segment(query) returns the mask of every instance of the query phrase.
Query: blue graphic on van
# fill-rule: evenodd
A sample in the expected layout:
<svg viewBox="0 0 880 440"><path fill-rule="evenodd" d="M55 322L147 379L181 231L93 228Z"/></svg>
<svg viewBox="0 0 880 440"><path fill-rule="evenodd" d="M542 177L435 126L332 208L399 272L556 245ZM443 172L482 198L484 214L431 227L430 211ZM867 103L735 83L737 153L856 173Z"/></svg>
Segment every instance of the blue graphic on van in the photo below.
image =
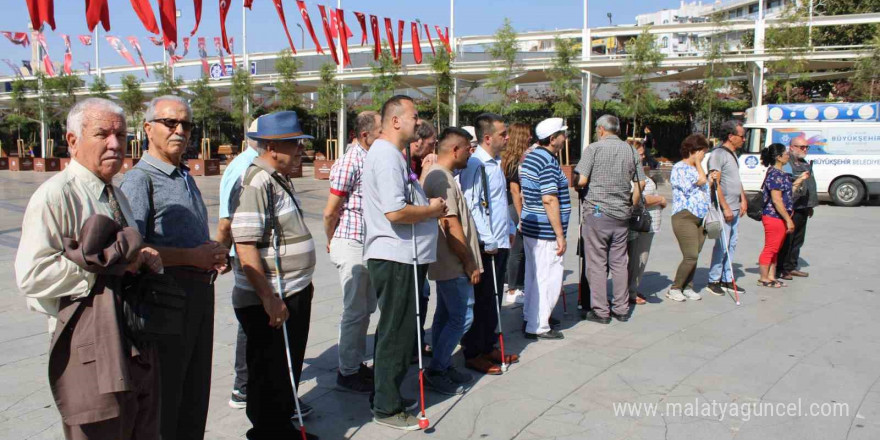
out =
<svg viewBox="0 0 880 440"><path fill-rule="evenodd" d="M753 169L757 167L759 162L758 157L754 155L750 155L745 158L744 162L746 166L750 169Z"/></svg>

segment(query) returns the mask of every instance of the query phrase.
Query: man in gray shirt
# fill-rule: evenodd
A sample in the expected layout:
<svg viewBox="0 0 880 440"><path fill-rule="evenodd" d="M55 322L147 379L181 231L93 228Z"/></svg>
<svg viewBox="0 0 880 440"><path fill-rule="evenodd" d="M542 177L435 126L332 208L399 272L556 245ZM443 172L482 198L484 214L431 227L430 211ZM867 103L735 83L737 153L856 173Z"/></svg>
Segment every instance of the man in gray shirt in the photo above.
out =
<svg viewBox="0 0 880 440"><path fill-rule="evenodd" d="M192 112L187 102L176 96L163 96L152 99L145 113L144 129L149 140L149 151L134 168L126 173L120 187L129 201L134 218L145 242L158 250L167 272L187 293L185 308L186 319L182 335L158 340L161 397L160 420L161 437L165 440L180 439L202 439L204 435L210 391L213 341L214 303L214 281L217 272L225 269L228 250L223 245L210 240L207 211L199 190L181 158L189 142L192 128Z"/></svg>
<svg viewBox="0 0 880 440"><path fill-rule="evenodd" d="M708 172L719 171L721 178L717 190L716 196L724 218L723 231L724 237L719 237L716 241L713 249L707 287L711 293L721 296L733 289L733 276L730 270L731 265L727 261L725 255L729 257L732 263L738 239L739 219L747 213L747 201L740 178L738 160L735 153L745 144L745 130L741 123L732 119L722 124L719 135L722 145L713 149L708 156ZM745 290L737 286L738 293L745 293ZM727 252L725 252L723 243L727 243Z"/></svg>
<svg viewBox="0 0 880 440"><path fill-rule="evenodd" d="M418 402L402 399L399 389L409 366L411 352L416 335L416 287L424 284L428 264L436 261L437 224L435 219L446 214L446 204L442 198L427 199L415 175L408 166L403 151L415 138L420 121L413 101L408 96L396 95L382 105L382 135L372 145L365 159L363 180L364 190L364 216L366 231L364 254L381 313L376 332L373 410L375 423L397 429L419 430L418 420L406 411L416 408ZM412 255L414 239L416 255Z"/></svg>
<svg viewBox="0 0 880 440"><path fill-rule="evenodd" d="M584 201L582 233L585 247L588 280L591 287L591 310L584 315L584 319L603 324L610 323L610 314L620 321L627 321L629 316L628 289L628 265L627 242L632 204L639 199L645 184L645 175L640 164L640 158L636 150L618 137L619 120L611 115L604 115L596 121L596 130L600 140L587 146L575 170L579 174L578 187L587 187L588 191ZM613 285L613 309L609 310L606 282L607 277L606 266L610 269Z"/></svg>

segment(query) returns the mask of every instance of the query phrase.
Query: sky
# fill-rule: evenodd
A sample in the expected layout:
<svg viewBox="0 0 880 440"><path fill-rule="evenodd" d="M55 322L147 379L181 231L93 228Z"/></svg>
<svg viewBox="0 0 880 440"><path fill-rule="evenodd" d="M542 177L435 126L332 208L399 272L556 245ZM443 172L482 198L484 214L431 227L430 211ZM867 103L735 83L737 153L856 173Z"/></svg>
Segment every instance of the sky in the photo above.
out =
<svg viewBox="0 0 880 440"><path fill-rule="evenodd" d="M456 19L455 36L492 34L508 17L517 31L527 31L578 28L583 24L583 0L458 0L455 4ZM417 19L430 25L433 37L433 25L448 26L450 21L450 0L421 1L417 0L342 0L342 7L346 15L346 22L354 34L348 44L359 44L361 32L353 11L380 16L380 31L384 38L383 17L413 21ZM94 48L82 46L76 35L89 33L86 25L84 1L80 0L55 0L56 31L47 28L46 35L50 56L55 63L63 61L64 45L60 34L68 34L71 38L74 69L82 69L81 61L90 61L94 66ZM271 0L254 0L252 10L248 12L248 52L279 51L287 46L282 26ZM612 13L613 24L633 24L636 14L678 7L680 0L591 0L588 5L590 27L608 26L607 13ZM106 34L118 36L129 46L124 37L135 36L139 40L147 63L162 62L162 49L150 43L149 35L137 17L128 0L109 0L111 31ZM0 17L0 31L26 31L29 18L25 0L0 0L0 5L11 6ZM213 37L220 35L218 0L203 0L202 19L196 37L207 37L209 55L214 55ZM189 35L195 22L193 2L189 0L176 0L177 6L182 15L178 20L178 45L182 48L181 38ZM241 0L231 0L233 4L227 17L227 34L235 37L235 51L241 54ZM297 49L302 47L301 30L295 25L302 22L295 0L284 0L284 9L291 36ZM19 66L22 59L30 59L30 50L12 44L0 36L0 59L9 59ZM123 65L127 62L108 45L102 28L100 47L102 66ZM310 17L322 46L326 46L316 0L306 0ZM196 40L192 39L188 59L197 57ZM0 75L9 75L9 68L0 63ZM312 48L313 44L306 30L306 48ZM158 12L157 0L150 0L154 13ZM329 0L323 4L336 7L336 1ZM137 61L134 49L129 48ZM410 34L407 26L405 35Z"/></svg>

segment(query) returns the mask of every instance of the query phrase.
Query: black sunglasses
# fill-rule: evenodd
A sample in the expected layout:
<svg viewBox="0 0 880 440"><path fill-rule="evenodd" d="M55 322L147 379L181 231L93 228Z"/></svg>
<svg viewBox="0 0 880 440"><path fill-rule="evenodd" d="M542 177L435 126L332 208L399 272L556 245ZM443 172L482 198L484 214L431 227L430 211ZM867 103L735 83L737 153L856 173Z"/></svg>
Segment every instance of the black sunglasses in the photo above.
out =
<svg viewBox="0 0 880 440"><path fill-rule="evenodd" d="M184 131L191 131L194 125L193 122L183 120L179 120L168 118L162 118L158 119L155 119L149 122L158 122L166 127L171 130L175 130L178 125L182 127Z"/></svg>

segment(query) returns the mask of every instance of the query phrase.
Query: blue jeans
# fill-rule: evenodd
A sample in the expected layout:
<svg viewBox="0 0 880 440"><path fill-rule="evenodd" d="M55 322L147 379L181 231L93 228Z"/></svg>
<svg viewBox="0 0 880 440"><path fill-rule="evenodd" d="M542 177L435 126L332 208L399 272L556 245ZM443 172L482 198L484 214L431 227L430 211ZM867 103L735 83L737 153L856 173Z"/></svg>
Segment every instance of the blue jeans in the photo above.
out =
<svg viewBox="0 0 880 440"><path fill-rule="evenodd" d="M429 368L436 371L445 371L451 364L451 359L453 352L463 336L469 329L473 321L474 289L467 277L463 276L453 279L436 282L437 292L437 303L432 326L432 333L433 355Z"/></svg>
<svg viewBox="0 0 880 440"><path fill-rule="evenodd" d="M734 218L730 224L722 220L723 232L724 236L717 239L713 248L710 270L708 278L709 282L731 282L733 278L730 268L735 255L735 251L738 239L738 227L740 219L740 211L738 210L732 210ZM728 253L731 260L730 266L725 258L725 253L723 247L722 239L725 240L728 246Z"/></svg>

